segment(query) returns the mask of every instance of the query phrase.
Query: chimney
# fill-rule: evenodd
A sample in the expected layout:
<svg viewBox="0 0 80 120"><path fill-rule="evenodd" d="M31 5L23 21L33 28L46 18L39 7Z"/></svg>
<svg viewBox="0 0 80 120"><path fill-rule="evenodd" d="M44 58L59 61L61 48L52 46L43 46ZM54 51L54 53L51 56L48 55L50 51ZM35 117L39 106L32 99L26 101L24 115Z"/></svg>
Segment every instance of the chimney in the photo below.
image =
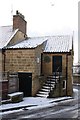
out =
<svg viewBox="0 0 80 120"><path fill-rule="evenodd" d="M18 29L26 35L27 33L26 34L26 29L27 25L26 27L27 22L25 20L23 15L19 12L18 11L17 9L16 14L17 15L13 15L13 30L16 29Z"/></svg>

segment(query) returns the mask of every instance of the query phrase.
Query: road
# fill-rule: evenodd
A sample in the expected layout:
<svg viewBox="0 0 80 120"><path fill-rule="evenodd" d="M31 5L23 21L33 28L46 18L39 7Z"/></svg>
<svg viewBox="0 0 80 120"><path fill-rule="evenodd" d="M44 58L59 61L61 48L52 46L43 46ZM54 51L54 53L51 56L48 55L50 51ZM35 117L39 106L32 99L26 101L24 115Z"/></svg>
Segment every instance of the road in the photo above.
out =
<svg viewBox="0 0 80 120"><path fill-rule="evenodd" d="M2 120L25 120L30 118L32 119L36 119L40 120L56 118L75 118L80 119L80 92L80 87L78 88L79 90L78 95L79 97L75 98L76 99L71 99L59 102L57 102L57 104L55 106L51 105L53 106L49 106L45 108L40 108L28 110L29 109L23 109L23 110L19 112L13 113L7 115L3 115L3 116ZM75 88L77 87L75 86L74 86Z"/></svg>

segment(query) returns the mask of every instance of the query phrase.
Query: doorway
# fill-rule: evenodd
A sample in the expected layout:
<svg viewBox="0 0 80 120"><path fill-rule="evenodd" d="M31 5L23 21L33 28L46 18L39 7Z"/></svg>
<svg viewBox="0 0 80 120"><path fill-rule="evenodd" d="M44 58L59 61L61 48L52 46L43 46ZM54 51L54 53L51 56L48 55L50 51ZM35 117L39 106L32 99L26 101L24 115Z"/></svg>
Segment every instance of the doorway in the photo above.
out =
<svg viewBox="0 0 80 120"><path fill-rule="evenodd" d="M28 97L32 95L32 73L19 72L18 74L19 80L19 91L22 92L23 92L24 96L24 97Z"/></svg>
<svg viewBox="0 0 80 120"><path fill-rule="evenodd" d="M53 72L62 72L62 56L53 56L53 66L52 69L53 67Z"/></svg>

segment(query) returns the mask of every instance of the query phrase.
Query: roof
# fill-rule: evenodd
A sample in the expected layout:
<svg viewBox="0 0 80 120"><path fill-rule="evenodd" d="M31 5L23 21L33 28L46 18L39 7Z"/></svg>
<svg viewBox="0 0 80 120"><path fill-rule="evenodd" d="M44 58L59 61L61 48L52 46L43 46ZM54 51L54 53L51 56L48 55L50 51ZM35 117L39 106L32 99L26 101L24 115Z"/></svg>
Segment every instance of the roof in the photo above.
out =
<svg viewBox="0 0 80 120"><path fill-rule="evenodd" d="M44 43L45 43L45 46L43 52L69 52L72 48L72 36L68 35L64 35L60 36L53 36L41 37L37 37L29 38L15 45L8 47L9 48L14 48L12 49L19 48L34 48Z"/></svg>
<svg viewBox="0 0 80 120"><path fill-rule="evenodd" d="M69 52L72 48L72 36L68 35L63 35L65 36L54 36L49 38L49 40L47 40L47 41L44 52Z"/></svg>
<svg viewBox="0 0 80 120"><path fill-rule="evenodd" d="M31 38L26 38L28 39L24 40L21 42L12 46L8 47L9 48L14 48L12 49L19 48L34 48L40 45L45 41L47 40L47 37L29 37Z"/></svg>
<svg viewBox="0 0 80 120"><path fill-rule="evenodd" d="M13 31L13 30L12 26L0 26L0 49L1 49L7 45L10 41L14 35L15 35L18 30L19 29L17 29Z"/></svg>

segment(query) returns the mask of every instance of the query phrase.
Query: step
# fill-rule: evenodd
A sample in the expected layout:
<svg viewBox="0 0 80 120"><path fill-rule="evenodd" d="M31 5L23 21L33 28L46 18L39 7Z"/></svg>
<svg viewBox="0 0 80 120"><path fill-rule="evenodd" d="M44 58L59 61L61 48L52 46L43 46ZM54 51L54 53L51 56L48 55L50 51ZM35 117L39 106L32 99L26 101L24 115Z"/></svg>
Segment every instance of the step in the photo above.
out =
<svg viewBox="0 0 80 120"><path fill-rule="evenodd" d="M47 83L43 85L46 86L50 86L48 87L55 85L55 84L50 83L52 84Z"/></svg>
<svg viewBox="0 0 80 120"><path fill-rule="evenodd" d="M39 91L38 94L41 94L48 95L49 92L41 91Z"/></svg>
<svg viewBox="0 0 80 120"><path fill-rule="evenodd" d="M57 82L55 81L59 79L47 79L47 81L51 82L49 81L55 82Z"/></svg>
<svg viewBox="0 0 80 120"><path fill-rule="evenodd" d="M41 88L51 89L50 88L50 87L45 85Z"/></svg>
<svg viewBox="0 0 80 120"><path fill-rule="evenodd" d="M54 84L56 83L53 81L46 81L47 84L51 84L49 83Z"/></svg>
<svg viewBox="0 0 80 120"><path fill-rule="evenodd" d="M36 95L36 96L41 97L48 97L50 90L51 90L56 87L55 86L55 85L58 80L59 76L58 77L57 75L55 80L55 76L49 76L48 75L47 80L43 85L41 89L40 89Z"/></svg>
<svg viewBox="0 0 80 120"><path fill-rule="evenodd" d="M48 95L38 94L35 95L38 97L48 97Z"/></svg>
<svg viewBox="0 0 80 120"><path fill-rule="evenodd" d="M53 77L49 76L48 75L47 79L59 79L59 76L51 76Z"/></svg>
<svg viewBox="0 0 80 120"><path fill-rule="evenodd" d="M43 86L51 87L49 86L55 86L55 83L45 83Z"/></svg>
<svg viewBox="0 0 80 120"><path fill-rule="evenodd" d="M49 92L50 90L43 88L42 87L41 91Z"/></svg>
<svg viewBox="0 0 80 120"><path fill-rule="evenodd" d="M58 77L60 76L58 75L50 75L46 77L53 77L54 79L55 76Z"/></svg>

